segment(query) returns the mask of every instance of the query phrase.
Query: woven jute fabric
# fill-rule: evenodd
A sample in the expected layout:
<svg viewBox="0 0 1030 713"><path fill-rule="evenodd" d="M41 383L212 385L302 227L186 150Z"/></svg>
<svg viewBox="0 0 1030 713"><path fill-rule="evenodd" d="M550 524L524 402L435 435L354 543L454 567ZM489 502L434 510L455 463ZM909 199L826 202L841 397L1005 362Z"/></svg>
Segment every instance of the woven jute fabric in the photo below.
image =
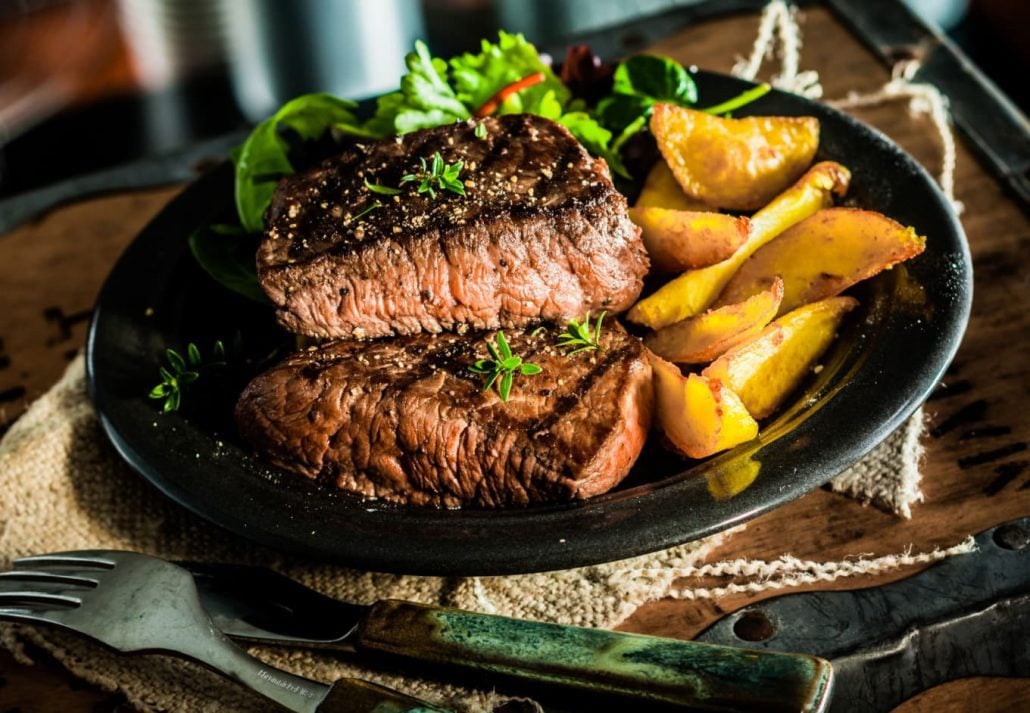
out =
<svg viewBox="0 0 1030 713"><path fill-rule="evenodd" d="M828 576L825 564L783 560L759 564L742 561L703 564L708 553L734 531L633 559L577 569L519 576L472 578L414 577L359 571L283 555L228 534L171 503L124 465L104 438L86 392L82 357L72 363L63 378L16 422L0 444L0 560L5 569L15 557L36 553L95 548L132 550L169 558L234 562L268 566L331 596L363 604L382 598L399 598L530 619L592 627L615 627L643 603L665 597L718 596L723 590L692 588L689 577L724 572L737 578L727 592L786 586ZM2 625L0 643L23 658L35 647L43 649L80 677L105 689L122 691L133 705L144 711L258 711L269 707L254 695L196 665L163 655L122 656L66 632L15 625ZM344 655L255 647L249 651L273 666L326 682L345 675L362 676L461 711L488 711L505 699L488 691L476 691L362 668ZM842 478L848 493L904 512L918 492L917 441L923 419L920 415ZM840 572L834 567L831 576L849 576L898 565L894 558Z"/></svg>

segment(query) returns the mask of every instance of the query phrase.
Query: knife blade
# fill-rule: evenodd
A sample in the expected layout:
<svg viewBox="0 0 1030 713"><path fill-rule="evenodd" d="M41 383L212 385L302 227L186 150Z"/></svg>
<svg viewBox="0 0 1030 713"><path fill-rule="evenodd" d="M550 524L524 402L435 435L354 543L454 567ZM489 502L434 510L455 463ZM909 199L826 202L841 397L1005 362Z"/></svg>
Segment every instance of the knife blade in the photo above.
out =
<svg viewBox="0 0 1030 713"><path fill-rule="evenodd" d="M574 689L596 697L630 698L659 706L678 706L717 711L824 711L832 689L832 668L820 658L776 652L758 653L746 649L528 621L387 599L368 606L351 605L322 595L269 570L242 566L181 563L193 572L201 600L216 626L233 638L254 642L327 648L418 660L434 667L456 667L552 688Z"/></svg>
<svg viewBox="0 0 1030 713"><path fill-rule="evenodd" d="M908 579L873 588L850 591L810 592L780 596L724 617L699 636L696 640L730 645L745 643L760 649L802 652L830 659L835 667L836 687L834 711L887 711L926 689L954 679L971 676L1030 676L1030 518L1022 518L978 534L976 554L949 558Z"/></svg>

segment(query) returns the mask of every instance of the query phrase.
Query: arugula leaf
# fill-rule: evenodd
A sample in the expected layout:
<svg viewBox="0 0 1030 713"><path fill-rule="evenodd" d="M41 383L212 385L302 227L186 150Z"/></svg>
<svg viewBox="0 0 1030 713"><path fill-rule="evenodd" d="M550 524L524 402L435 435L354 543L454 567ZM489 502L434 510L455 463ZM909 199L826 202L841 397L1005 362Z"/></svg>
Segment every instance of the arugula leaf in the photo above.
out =
<svg viewBox="0 0 1030 713"><path fill-rule="evenodd" d="M282 133L288 129L304 140L316 140L331 127L340 124L357 124L353 110L357 104L322 93L301 96L287 103L273 116L257 125L243 144L233 154L235 169L235 200L241 224L247 232L260 232L264 227L264 213L271 201L278 179L295 171L288 157L288 144Z"/></svg>
<svg viewBox="0 0 1030 713"><path fill-rule="evenodd" d="M260 286L256 273L255 258L256 243L254 239L237 226L221 225L213 225L198 229L191 234L188 240L190 249L194 257L200 265L212 278L235 292L258 302L268 304L269 300Z"/></svg>
<svg viewBox="0 0 1030 713"><path fill-rule="evenodd" d="M555 75L550 66L544 63L535 47L521 35L500 31L496 43L482 40L479 54L466 53L450 60L450 67L458 99L473 111L481 106L503 88L531 74L543 73L544 81L505 98L498 109L497 114L532 113L556 119L571 97L570 91Z"/></svg>

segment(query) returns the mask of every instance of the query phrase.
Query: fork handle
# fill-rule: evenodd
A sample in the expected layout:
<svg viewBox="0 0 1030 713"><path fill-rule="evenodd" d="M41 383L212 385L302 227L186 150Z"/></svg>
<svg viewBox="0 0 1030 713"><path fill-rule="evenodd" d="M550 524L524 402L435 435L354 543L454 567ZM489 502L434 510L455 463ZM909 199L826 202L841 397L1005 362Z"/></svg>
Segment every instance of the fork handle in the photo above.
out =
<svg viewBox="0 0 1030 713"><path fill-rule="evenodd" d="M828 661L812 656L751 650L663 638L521 620L385 599L372 606L358 630L357 647L445 665L452 665L598 693L633 697L638 700L716 711L767 711L816 712L826 710L832 684L832 669Z"/></svg>
<svg viewBox="0 0 1030 713"><path fill-rule="evenodd" d="M447 713L449 712L394 690L361 679L343 678L334 683L326 696L316 709L317 713Z"/></svg>

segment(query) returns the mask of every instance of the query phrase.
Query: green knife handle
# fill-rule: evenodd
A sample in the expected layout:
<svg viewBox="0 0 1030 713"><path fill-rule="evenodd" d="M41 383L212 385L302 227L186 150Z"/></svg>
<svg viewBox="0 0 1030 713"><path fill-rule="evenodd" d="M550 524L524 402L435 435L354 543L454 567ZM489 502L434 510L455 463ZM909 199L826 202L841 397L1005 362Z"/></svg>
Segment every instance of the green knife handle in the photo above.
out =
<svg viewBox="0 0 1030 713"><path fill-rule="evenodd" d="M364 680L349 678L345 678L334 682L327 695L318 706L317 713L449 713L447 711L396 691Z"/></svg>
<svg viewBox="0 0 1030 713"><path fill-rule="evenodd" d="M357 647L444 665L455 665L542 683L571 687L601 695L615 694L653 702L713 711L822 712L829 701L833 675L829 662L813 656L757 651L664 638L535 622L386 599L373 605L358 630Z"/></svg>

